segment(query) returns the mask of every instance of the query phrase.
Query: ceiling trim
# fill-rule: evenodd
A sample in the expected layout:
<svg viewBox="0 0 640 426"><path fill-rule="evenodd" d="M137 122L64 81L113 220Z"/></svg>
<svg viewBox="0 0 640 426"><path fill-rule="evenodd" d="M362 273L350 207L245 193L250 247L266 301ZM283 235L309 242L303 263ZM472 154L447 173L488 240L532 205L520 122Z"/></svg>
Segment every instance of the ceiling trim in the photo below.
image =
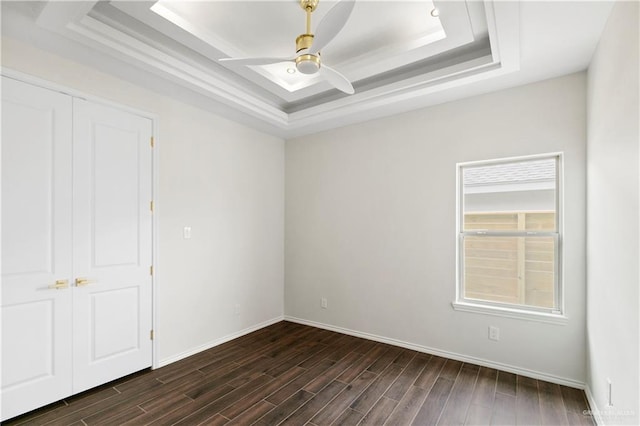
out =
<svg viewBox="0 0 640 426"><path fill-rule="evenodd" d="M264 102L233 86L212 74L201 70L189 64L163 52L123 32L108 26L88 16L75 14L70 12L65 14L47 14L46 27L85 44L89 42L92 47L104 50L111 54L119 52L118 58L153 71L158 72L163 76L196 90L201 91L210 97L268 122L281 128L286 128L288 123L287 114L271 104ZM48 10L52 3L48 3L43 12Z"/></svg>
<svg viewBox="0 0 640 426"><path fill-rule="evenodd" d="M412 77L364 89L351 96L328 96L328 101L286 112L286 107L252 92L252 87L233 80L223 73L218 72L221 67L208 70L178 56L167 53L155 47L142 37L138 37L100 21L89 15L97 2L64 2L64 7L58 2L50 0L45 5L37 19L37 25L94 48L188 88L291 134L305 133L305 128L314 128L323 123L333 122L344 125L377 115L381 109L387 110L402 109L402 104L423 96L517 71L520 67L519 56L519 3L484 0L484 7L490 48L482 55ZM444 40L436 41L430 48L433 52L473 42L473 35L458 27L459 31L451 31ZM439 7L467 7L465 2L437 2ZM133 6L127 6L123 3L117 8L131 12ZM443 27L452 28L453 23L443 19ZM374 55L373 61L385 62ZM352 72L346 64L345 73ZM296 98L283 96L285 101ZM305 96L315 92L306 90Z"/></svg>

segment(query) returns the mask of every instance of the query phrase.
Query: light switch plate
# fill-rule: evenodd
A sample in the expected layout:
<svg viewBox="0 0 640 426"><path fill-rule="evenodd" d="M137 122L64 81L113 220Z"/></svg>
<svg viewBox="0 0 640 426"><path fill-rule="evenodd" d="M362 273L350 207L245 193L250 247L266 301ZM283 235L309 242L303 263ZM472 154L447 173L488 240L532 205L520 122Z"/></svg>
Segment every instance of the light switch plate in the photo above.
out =
<svg viewBox="0 0 640 426"><path fill-rule="evenodd" d="M191 227L189 226L185 226L183 229L183 238L186 239L190 239L191 237Z"/></svg>

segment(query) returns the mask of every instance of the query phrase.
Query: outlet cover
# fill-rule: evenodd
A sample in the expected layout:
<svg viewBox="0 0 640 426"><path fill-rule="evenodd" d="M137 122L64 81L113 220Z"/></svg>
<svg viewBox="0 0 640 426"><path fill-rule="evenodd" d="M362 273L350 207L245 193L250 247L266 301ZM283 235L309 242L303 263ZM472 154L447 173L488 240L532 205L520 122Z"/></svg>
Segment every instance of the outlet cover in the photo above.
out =
<svg viewBox="0 0 640 426"><path fill-rule="evenodd" d="M499 341L499 328L494 326L490 326L489 329L489 335L488 337L490 340Z"/></svg>
<svg viewBox="0 0 640 426"><path fill-rule="evenodd" d="M327 299L323 297L322 299L321 297L321 308L323 309L327 309L328 306Z"/></svg>

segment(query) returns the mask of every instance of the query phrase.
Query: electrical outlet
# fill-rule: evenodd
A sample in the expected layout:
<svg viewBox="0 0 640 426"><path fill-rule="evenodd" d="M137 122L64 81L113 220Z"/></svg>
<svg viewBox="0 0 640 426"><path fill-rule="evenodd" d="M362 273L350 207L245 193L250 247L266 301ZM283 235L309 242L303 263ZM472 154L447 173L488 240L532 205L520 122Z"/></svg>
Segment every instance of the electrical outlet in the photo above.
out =
<svg viewBox="0 0 640 426"><path fill-rule="evenodd" d="M488 337L490 340L499 341L499 328L494 326L489 326L489 333Z"/></svg>
<svg viewBox="0 0 640 426"><path fill-rule="evenodd" d="M321 308L323 309L327 309L328 305L327 298L323 297L321 299Z"/></svg>
<svg viewBox="0 0 640 426"><path fill-rule="evenodd" d="M612 383L610 379L611 378L607 378L607 406L609 407L613 407L612 398Z"/></svg>
<svg viewBox="0 0 640 426"><path fill-rule="evenodd" d="M183 229L183 238L186 239L190 239L191 237L191 227L189 226L185 226Z"/></svg>
<svg viewBox="0 0 640 426"><path fill-rule="evenodd" d="M235 304L234 311L235 315L238 316L240 315L240 304Z"/></svg>

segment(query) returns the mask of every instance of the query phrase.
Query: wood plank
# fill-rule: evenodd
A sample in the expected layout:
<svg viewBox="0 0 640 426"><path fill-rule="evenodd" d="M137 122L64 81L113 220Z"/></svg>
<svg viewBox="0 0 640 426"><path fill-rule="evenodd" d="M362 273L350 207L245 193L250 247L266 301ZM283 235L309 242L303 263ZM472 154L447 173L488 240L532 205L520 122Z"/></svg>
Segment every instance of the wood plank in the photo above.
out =
<svg viewBox="0 0 640 426"><path fill-rule="evenodd" d="M170 393L165 406L149 411L144 414L129 421L122 423L122 426L136 426L149 424L159 419L176 410L181 409L186 405L191 404L193 400L181 394Z"/></svg>
<svg viewBox="0 0 640 426"><path fill-rule="evenodd" d="M498 371L498 379L497 383L496 392L516 397L516 375L508 372Z"/></svg>
<svg viewBox="0 0 640 426"><path fill-rule="evenodd" d="M228 383L240 377L244 377L253 374L255 379L255 377L261 375L261 373L253 372L251 368L247 366L241 366L234 369L228 373L216 378L211 379L207 378L206 380L202 379L193 389L185 393L189 398L196 400L209 392L214 391L218 388L224 385L232 386Z"/></svg>
<svg viewBox="0 0 640 426"><path fill-rule="evenodd" d="M194 400L181 393L168 391L168 392L162 395L147 401L138 406L146 412L153 412L158 410L165 412L171 407L178 405L182 405L193 401Z"/></svg>
<svg viewBox="0 0 640 426"><path fill-rule="evenodd" d="M497 377L498 373L497 370L485 367L480 367L476 384L475 386L471 403L479 406L491 408L493 405L497 383Z"/></svg>
<svg viewBox="0 0 640 426"><path fill-rule="evenodd" d="M144 411L138 407L131 407L126 409L105 410L95 415L83 419L83 423L88 426L95 425L103 425L105 424L120 425L128 421L132 421L144 414Z"/></svg>
<svg viewBox="0 0 640 426"><path fill-rule="evenodd" d="M412 359L417 356L421 356L424 358L430 358L430 354L423 354L416 351L411 350L407 349L404 349L393 362L393 364L397 365L403 368L407 366Z"/></svg>
<svg viewBox="0 0 640 426"><path fill-rule="evenodd" d="M284 401L262 417L255 424L267 426L279 424L282 421L288 417L302 405L315 395L304 390L300 390Z"/></svg>
<svg viewBox="0 0 640 426"><path fill-rule="evenodd" d="M427 397L428 390L415 386L411 386L404 396L399 402L390 416L387 420L386 424L391 425L403 425L410 424Z"/></svg>
<svg viewBox="0 0 640 426"><path fill-rule="evenodd" d="M188 425L199 424L210 419L227 407L241 399L246 395L248 390L262 385L273 380L273 377L262 375L232 391L226 393L218 398L195 400L190 404L183 407L190 408L191 414L183 412L179 420L169 417L162 417L162 424L167 424L168 420L173 425Z"/></svg>
<svg viewBox="0 0 640 426"><path fill-rule="evenodd" d="M479 370L478 366L468 364L464 364L454 384L444 409L439 420L440 424L451 425L464 425L467 416L467 412L469 407Z"/></svg>
<svg viewBox="0 0 640 426"><path fill-rule="evenodd" d="M541 422L545 424L562 425L567 425L568 421L565 410L559 385L546 382L539 382L538 389L540 401L540 408Z"/></svg>
<svg viewBox="0 0 640 426"><path fill-rule="evenodd" d="M502 425L513 426L516 422L516 411L515 404L516 396L498 392L495 397L491 421L491 425Z"/></svg>
<svg viewBox="0 0 640 426"><path fill-rule="evenodd" d="M375 347L371 352L363 354L359 352L353 352L361 354L361 356L343 371L336 379L347 384L351 382L374 363L384 352L384 348L380 347Z"/></svg>
<svg viewBox="0 0 640 426"><path fill-rule="evenodd" d="M487 425L491 423L492 411L492 407L489 407L472 403L469 408L466 419L464 424L472 426L481 425Z"/></svg>
<svg viewBox="0 0 640 426"><path fill-rule="evenodd" d="M375 348L379 346L378 342L377 342L370 340L365 340L355 351L362 354L366 354L373 350L375 350Z"/></svg>
<svg viewBox="0 0 640 426"><path fill-rule="evenodd" d="M325 345L319 343L313 342L313 344L302 351L289 358L278 363L274 363L273 367L267 369L264 373L273 377L277 377L294 367L303 362L307 360L312 356L319 350L325 347Z"/></svg>
<svg viewBox="0 0 640 426"><path fill-rule="evenodd" d="M257 403L292 381L306 372L306 370L296 366L272 381L258 388L251 392L243 398L228 407L221 412L221 414L230 419L234 419ZM276 405L271 403L274 407Z"/></svg>
<svg viewBox="0 0 640 426"><path fill-rule="evenodd" d="M385 393L385 397L392 399L396 401L400 401L411 385L415 382L422 372L425 367L428 363L430 356L416 355L409 363Z"/></svg>
<svg viewBox="0 0 640 426"><path fill-rule="evenodd" d="M289 383L267 397L266 400L276 405L281 403L299 390L303 388L312 381L316 380L320 377L324 377L325 372L335 364L334 361L324 360ZM317 392L311 391L313 393Z"/></svg>
<svg viewBox="0 0 640 426"><path fill-rule="evenodd" d="M434 384L431 389L421 408L418 411L411 425L421 426L424 425L432 425L436 424L446 403L454 383L454 381L443 377L439 377Z"/></svg>
<svg viewBox="0 0 640 426"><path fill-rule="evenodd" d="M388 368L381 373L375 380L372 385L367 388L351 405L351 408L364 414L366 414L377 402L402 371L401 367L392 363Z"/></svg>
<svg viewBox="0 0 640 426"><path fill-rule="evenodd" d="M580 414L582 415L584 411L589 409L588 405L584 391L578 389L572 388L565 386L560 386L561 393L564 404L566 411L569 411Z"/></svg>
<svg viewBox="0 0 640 426"><path fill-rule="evenodd" d="M358 338L351 336L346 336L346 338L341 340L341 344L331 351L326 358L334 361L338 361L349 354L358 353L358 348L362 342Z"/></svg>
<svg viewBox="0 0 640 426"><path fill-rule="evenodd" d="M360 424L363 425L371 425L376 426L384 424L384 423L393 411L398 403L398 401L388 398L383 396L375 405L365 416L362 420Z"/></svg>
<svg viewBox="0 0 640 426"><path fill-rule="evenodd" d="M235 362L239 355L246 353L246 349L238 346L239 347L232 347L231 350L223 352L217 355L210 358L208 363L199 367L197 368L205 374L210 373L217 370L231 362ZM160 380L167 384L176 374L177 373L162 376Z"/></svg>
<svg viewBox="0 0 640 426"><path fill-rule="evenodd" d="M338 426L354 426L359 424L363 417L363 414L351 409L346 409L338 418L332 425ZM310 424L316 426L315 422ZM321 426L319 423L317 426Z"/></svg>
<svg viewBox="0 0 640 426"><path fill-rule="evenodd" d="M517 378L516 416L517 424L523 425L540 424L540 407L538 391L538 384L536 379L519 376Z"/></svg>
<svg viewBox="0 0 640 426"><path fill-rule="evenodd" d="M462 367L463 363L459 361L455 360L448 359L442 369L439 376L445 379L447 379L453 382L455 381Z"/></svg>
<svg viewBox="0 0 640 426"><path fill-rule="evenodd" d="M241 426L253 424L256 421L274 408L276 406L266 401L262 400L256 403L248 408L239 415L230 421L228 425L232 426L233 425Z"/></svg>
<svg viewBox="0 0 640 426"><path fill-rule="evenodd" d="M296 426L305 424L308 421L314 416L337 395L347 386L343 382L333 381L323 389L303 406L286 419L281 425Z"/></svg>
<svg viewBox="0 0 640 426"><path fill-rule="evenodd" d="M593 426L597 426L594 420L590 414L581 414L570 411L567 411L566 414L570 425Z"/></svg>
<svg viewBox="0 0 640 426"><path fill-rule="evenodd" d="M447 359L436 356L432 356L428 363L420 374L416 379L413 385L428 390L430 390L433 385L438 377Z"/></svg>
<svg viewBox="0 0 640 426"><path fill-rule="evenodd" d="M351 403L377 378L376 374L369 371L365 371L342 391L315 416L311 420L314 424L321 425L330 424L337 419L344 410L348 408Z"/></svg>
<svg viewBox="0 0 640 426"><path fill-rule="evenodd" d="M402 350L401 348L394 347L386 345L388 350L379 357L376 362L369 367L368 371L375 373L380 373L385 370L388 366L390 364L398 357Z"/></svg>
<svg viewBox="0 0 640 426"><path fill-rule="evenodd" d="M306 385L304 389L310 392L316 393L329 383L336 379L345 371L354 364L358 362L364 356L356 352L351 352L337 362L332 366L324 371L321 375L317 375L317 377Z"/></svg>

